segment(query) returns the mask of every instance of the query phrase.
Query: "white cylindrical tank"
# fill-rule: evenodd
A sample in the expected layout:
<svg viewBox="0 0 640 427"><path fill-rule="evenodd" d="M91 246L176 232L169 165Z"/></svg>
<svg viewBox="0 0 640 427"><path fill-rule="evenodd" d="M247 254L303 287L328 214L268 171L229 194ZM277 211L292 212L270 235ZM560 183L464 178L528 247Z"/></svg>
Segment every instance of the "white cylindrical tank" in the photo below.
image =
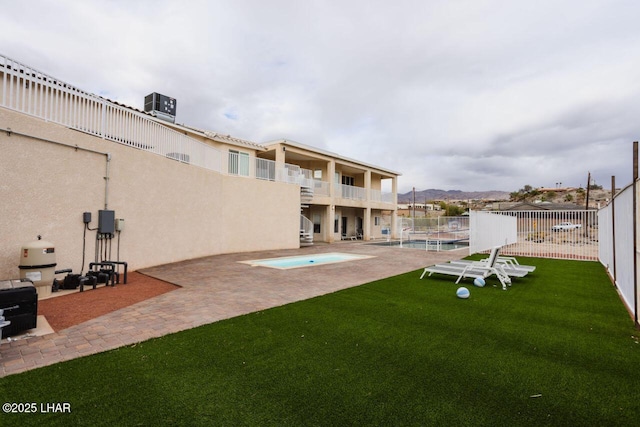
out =
<svg viewBox="0 0 640 427"><path fill-rule="evenodd" d="M45 297L51 295L51 289L55 275L56 259L54 245L50 242L42 240L40 235L37 240L30 242L22 246L19 266L21 279L28 279L32 281L36 288L39 298Z"/></svg>

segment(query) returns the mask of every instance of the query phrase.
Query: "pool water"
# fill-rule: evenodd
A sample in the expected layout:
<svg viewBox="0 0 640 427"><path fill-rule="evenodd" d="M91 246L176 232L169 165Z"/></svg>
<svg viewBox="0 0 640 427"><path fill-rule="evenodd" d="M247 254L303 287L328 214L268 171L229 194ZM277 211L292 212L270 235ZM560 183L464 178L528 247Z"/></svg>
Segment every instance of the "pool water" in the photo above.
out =
<svg viewBox="0 0 640 427"><path fill-rule="evenodd" d="M323 254L317 254L300 256L284 257L244 261L238 261L241 263L248 264L252 266L257 266L280 269L288 269L306 267L357 260L362 259L372 258L372 256L355 254L337 253L325 253Z"/></svg>

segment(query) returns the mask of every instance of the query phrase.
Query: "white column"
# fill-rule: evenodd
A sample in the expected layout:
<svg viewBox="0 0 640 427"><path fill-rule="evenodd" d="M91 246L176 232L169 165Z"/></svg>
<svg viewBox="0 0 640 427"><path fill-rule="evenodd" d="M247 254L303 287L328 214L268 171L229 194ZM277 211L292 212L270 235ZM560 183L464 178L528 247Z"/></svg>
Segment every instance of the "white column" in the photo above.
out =
<svg viewBox="0 0 640 427"><path fill-rule="evenodd" d="M392 199L394 206L394 208L392 212L391 235L394 239L398 238L397 221L397 177L392 177Z"/></svg>
<svg viewBox="0 0 640 427"><path fill-rule="evenodd" d="M281 182L283 181L288 177L284 176L285 171L284 167L286 162L286 149L284 145L278 144L275 150L276 174L276 180Z"/></svg>
<svg viewBox="0 0 640 427"><path fill-rule="evenodd" d="M324 238L328 243L332 243L335 241L334 234L335 209L335 208L334 204L327 206L325 218L326 218L324 230Z"/></svg>
<svg viewBox="0 0 640 427"><path fill-rule="evenodd" d="M363 240L368 241L371 239L371 213L372 211L370 206L368 206L365 210L363 221Z"/></svg>

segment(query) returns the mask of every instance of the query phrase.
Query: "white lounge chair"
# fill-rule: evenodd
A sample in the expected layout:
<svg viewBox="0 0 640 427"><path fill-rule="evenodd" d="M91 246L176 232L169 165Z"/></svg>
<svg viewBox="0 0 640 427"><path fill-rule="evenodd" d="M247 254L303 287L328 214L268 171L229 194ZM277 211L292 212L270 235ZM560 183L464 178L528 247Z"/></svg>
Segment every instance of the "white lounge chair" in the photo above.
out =
<svg viewBox="0 0 640 427"><path fill-rule="evenodd" d="M481 278L485 279L493 275L497 277L501 283L503 290L507 290L507 286L511 286L511 278L504 268L503 264L497 262L500 246L492 248L489 258L485 261L474 261L462 264L453 263L439 264L425 268L420 278L421 280L428 272L430 277L434 273L457 276L457 279L455 283L459 283L463 278ZM522 271L516 272L514 271L514 276L522 277L527 273Z"/></svg>
<svg viewBox="0 0 640 427"><path fill-rule="evenodd" d="M536 270L536 266L524 265L520 264L515 257L510 257L498 256L497 263L503 266L504 271L510 276L515 277L522 277ZM467 265L476 262L488 262L489 258L477 261L467 260L459 260L451 261L451 264Z"/></svg>
<svg viewBox="0 0 640 427"><path fill-rule="evenodd" d="M498 262L505 264L505 266L510 266L513 268L523 270L530 272L532 272L536 270L536 266L524 265L519 263L517 259L515 257L511 257L499 256L498 258Z"/></svg>

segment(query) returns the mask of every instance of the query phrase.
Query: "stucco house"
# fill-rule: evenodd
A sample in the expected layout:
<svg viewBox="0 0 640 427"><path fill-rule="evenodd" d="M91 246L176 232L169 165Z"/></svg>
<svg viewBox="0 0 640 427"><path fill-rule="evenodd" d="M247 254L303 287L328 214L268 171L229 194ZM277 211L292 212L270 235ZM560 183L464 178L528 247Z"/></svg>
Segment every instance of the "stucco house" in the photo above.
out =
<svg viewBox="0 0 640 427"><path fill-rule="evenodd" d="M505 212L514 211L576 211L583 210L584 206L577 205L572 203L562 203L540 202L538 203L524 202L512 203L507 206L502 206L505 204L498 204L502 207L498 210ZM588 209L594 209L593 207Z"/></svg>
<svg viewBox="0 0 640 427"><path fill-rule="evenodd" d="M216 254L294 248L319 242L331 243L346 238L370 239L380 236L388 227L395 234L397 187L399 173L292 141L280 140L261 144L175 122L167 112L126 106L87 92L0 54L0 237L0 278L17 278L20 247L38 235L55 244L58 267L82 271L91 260L99 257L126 260L132 270L149 266ZM108 211L120 224L114 232L104 233L98 221Z"/></svg>

